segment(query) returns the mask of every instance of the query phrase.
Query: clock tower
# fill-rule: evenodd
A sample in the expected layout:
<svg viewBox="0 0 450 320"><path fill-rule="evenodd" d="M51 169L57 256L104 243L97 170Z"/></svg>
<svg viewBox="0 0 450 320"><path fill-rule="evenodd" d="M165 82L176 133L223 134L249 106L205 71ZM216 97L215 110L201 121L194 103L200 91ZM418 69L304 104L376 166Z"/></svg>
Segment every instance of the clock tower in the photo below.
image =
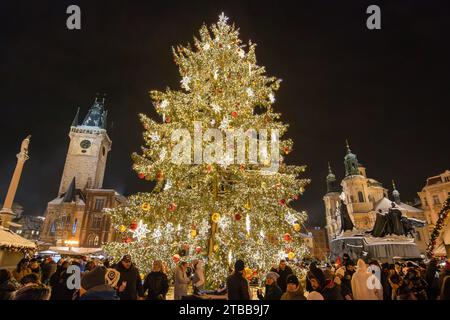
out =
<svg viewBox="0 0 450 320"><path fill-rule="evenodd" d="M68 150L59 190L59 196L65 193L68 189L73 179L75 178L76 188L82 190L86 188L93 189L101 189L103 182L106 163L108 153L111 149L112 142L109 137L106 130L107 112L104 108L104 103L105 99L97 97L81 124L79 124L79 108L69 131L70 142Z"/></svg>

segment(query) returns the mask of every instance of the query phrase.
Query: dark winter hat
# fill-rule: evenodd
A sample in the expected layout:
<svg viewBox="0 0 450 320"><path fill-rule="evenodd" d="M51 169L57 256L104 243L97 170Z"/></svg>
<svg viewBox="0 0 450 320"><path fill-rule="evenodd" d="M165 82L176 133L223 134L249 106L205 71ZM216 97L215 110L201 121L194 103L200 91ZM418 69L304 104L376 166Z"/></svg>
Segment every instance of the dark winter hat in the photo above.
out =
<svg viewBox="0 0 450 320"><path fill-rule="evenodd" d="M322 287L325 284L326 280L325 276L322 270L318 268L316 268L311 270L310 270L308 274L308 278L313 279L311 278L315 278Z"/></svg>
<svg viewBox="0 0 450 320"><path fill-rule="evenodd" d="M287 284L291 284L290 283L294 284L298 286L299 285L299 281L297 277L293 274L292 274L288 276L286 282Z"/></svg>
<svg viewBox="0 0 450 320"><path fill-rule="evenodd" d="M127 254L126 254L122 257L121 261L127 262L131 262L131 255Z"/></svg>
<svg viewBox="0 0 450 320"><path fill-rule="evenodd" d="M235 271L239 272L244 270L245 266L244 261L240 260L237 260L235 263L234 267Z"/></svg>
<svg viewBox="0 0 450 320"><path fill-rule="evenodd" d="M86 290L88 290L96 286L105 284L106 283L105 279L106 269L100 266L95 268L91 271L85 273L81 279L81 287Z"/></svg>

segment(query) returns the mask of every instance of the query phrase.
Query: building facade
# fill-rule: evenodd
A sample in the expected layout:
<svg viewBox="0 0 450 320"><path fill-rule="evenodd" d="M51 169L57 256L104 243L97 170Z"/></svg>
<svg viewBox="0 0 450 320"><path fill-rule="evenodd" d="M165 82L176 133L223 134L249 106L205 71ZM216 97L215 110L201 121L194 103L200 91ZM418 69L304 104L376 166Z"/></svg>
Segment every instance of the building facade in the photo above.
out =
<svg viewBox="0 0 450 320"><path fill-rule="evenodd" d="M450 171L448 170L438 175L434 176L428 178L425 185L420 192L418 192L421 202L421 207L424 211L425 216L428 224L428 228L430 232L434 229L439 213L442 208L443 204L450 196ZM435 247L435 255L441 256L446 255L450 258L450 228L449 219L447 218L438 241Z"/></svg>
<svg viewBox="0 0 450 320"><path fill-rule="evenodd" d="M414 207L400 201L400 194L393 183L392 200L389 199L388 190L378 181L367 176L366 169L358 160L356 154L352 153L349 145L347 142L347 152L344 158L345 175L340 184L341 188L337 188L336 178L329 165L329 172L326 178L327 192L323 198L325 208L326 226L328 236L330 241L341 234L341 228L339 218L339 207L340 199L343 200L355 229L361 231L367 231L372 229L375 223L377 213L382 212L387 212L393 202L403 215L407 217L425 221L425 215L422 209ZM428 238L429 239L427 227L416 228L415 241L422 252L425 252Z"/></svg>
<svg viewBox="0 0 450 320"><path fill-rule="evenodd" d="M107 208L114 208L125 201L125 198L112 189L103 189L103 182L107 159L112 143L107 133L106 126L107 112L104 108L104 101L96 98L94 102L83 121L79 125L79 109L77 112L69 132L70 141L60 185L58 196L48 203L45 218L41 232L41 240L57 246L82 247L100 247L102 243L116 240L116 236L109 217L102 211Z"/></svg>

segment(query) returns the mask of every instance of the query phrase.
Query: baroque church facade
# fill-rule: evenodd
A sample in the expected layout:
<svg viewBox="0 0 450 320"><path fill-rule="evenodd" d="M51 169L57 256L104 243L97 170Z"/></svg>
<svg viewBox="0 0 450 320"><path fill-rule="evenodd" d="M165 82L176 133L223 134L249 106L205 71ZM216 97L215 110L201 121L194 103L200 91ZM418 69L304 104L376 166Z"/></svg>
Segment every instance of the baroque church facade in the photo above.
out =
<svg viewBox="0 0 450 320"><path fill-rule="evenodd" d="M329 164L326 180L327 191L323 198L325 207L326 227L330 242L341 234L341 226L339 214L339 206L342 200L353 223L355 229L359 231L367 231L372 230L376 220L377 213L383 213L387 212L394 202L396 207L401 211L403 215L409 218L425 221L426 220L423 209L416 208L401 201L399 192L396 188L393 181L392 201L389 197L388 190L378 181L367 176L366 169L358 160L356 154L352 153L349 145L347 142L347 152L344 158L345 177L341 181L340 185L337 185L336 177ZM427 242L429 237L427 227L416 228L415 237L415 241L421 252L425 252Z"/></svg>
<svg viewBox="0 0 450 320"><path fill-rule="evenodd" d="M125 198L113 189L103 189L103 182L107 161L108 154L111 149L112 142L107 133L107 112L104 107L104 100L97 97L80 125L79 120L79 108L70 128L69 135L70 141L57 197L48 203L45 215L45 220L41 230L41 240L56 246L84 247L91 248L100 247L103 243L117 240L109 217L104 214L104 209L113 208L125 202Z"/></svg>

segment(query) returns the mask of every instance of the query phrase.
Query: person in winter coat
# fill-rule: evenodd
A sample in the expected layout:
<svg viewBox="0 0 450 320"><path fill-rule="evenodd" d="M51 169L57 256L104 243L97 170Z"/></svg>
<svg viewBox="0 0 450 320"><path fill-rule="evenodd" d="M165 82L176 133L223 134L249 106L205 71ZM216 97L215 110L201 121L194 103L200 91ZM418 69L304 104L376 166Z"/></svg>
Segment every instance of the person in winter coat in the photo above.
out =
<svg viewBox="0 0 450 320"><path fill-rule="evenodd" d="M114 269L109 269L102 266L99 266L90 271L86 271L82 276L81 281L80 296L78 300L120 300L116 290L117 286L120 276L120 272Z"/></svg>
<svg viewBox="0 0 450 320"><path fill-rule="evenodd" d="M277 273L273 272L269 272L266 276L265 295L263 295L261 289L258 289L257 294L259 299L262 300L280 300L281 297L283 293L277 283L278 278L280 277Z"/></svg>
<svg viewBox="0 0 450 320"><path fill-rule="evenodd" d="M163 268L161 260L157 260L153 262L152 270L145 278L143 286L143 290L144 294L148 291L147 300L165 300L167 292L168 292L169 286L168 280L166 274L164 274L162 270Z"/></svg>
<svg viewBox="0 0 450 320"><path fill-rule="evenodd" d="M50 300L73 300L74 295L77 290L75 289L69 289L67 285L67 281L71 274L68 273L67 270L70 264L68 261L64 261L61 266L60 266L52 277L51 277L49 282L51 287L51 295Z"/></svg>
<svg viewBox="0 0 450 320"><path fill-rule="evenodd" d="M181 300L183 296L187 296L187 291L188 285L190 281L189 277L187 275L187 262L183 261L177 266L175 270L174 283L174 300Z"/></svg>
<svg viewBox="0 0 450 320"><path fill-rule="evenodd" d="M131 255L127 254L122 257L120 262L116 265L115 269L120 272L120 277L118 285L118 293L121 300L133 300L142 299L143 295L144 295L141 277L139 271L132 262Z"/></svg>
<svg viewBox="0 0 450 320"><path fill-rule="evenodd" d="M31 271L29 267L29 259L25 258L22 258L17 265L16 269L12 272L12 274L18 283L19 282L20 282L23 276L27 275L27 274L31 273Z"/></svg>
<svg viewBox="0 0 450 320"><path fill-rule="evenodd" d="M192 283L194 290L194 294L196 293L203 288L205 281L203 262L203 261L199 260L194 260L192 264L194 272L194 273L192 277Z"/></svg>
<svg viewBox="0 0 450 320"><path fill-rule="evenodd" d="M351 283L352 291L354 300L382 300L382 290L381 283L378 287L376 284L369 289L368 281L372 274L368 272L367 267L365 263L362 259L359 259L357 263L357 269L352 278Z"/></svg>
<svg viewBox="0 0 450 320"><path fill-rule="evenodd" d="M287 265L285 260L280 260L278 268L273 268L269 271L276 272L279 276L279 277L277 281L278 286L280 287L283 293L286 292L287 283L286 281L288 276L292 274L294 274L293 273L292 269L288 266Z"/></svg>
<svg viewBox="0 0 450 320"><path fill-rule="evenodd" d="M42 283L47 285L48 284L51 277L56 271L57 267L57 265L51 257L48 257L41 266L42 276L41 281Z"/></svg>
<svg viewBox="0 0 450 320"><path fill-rule="evenodd" d="M250 300L250 296L249 287L248 281L245 279L244 275L245 263L241 260L236 260L234 267L234 272L228 277L226 281L228 300Z"/></svg>
<svg viewBox="0 0 450 320"><path fill-rule="evenodd" d="M334 282L338 285L339 285L342 297L346 300L353 300L352 296L351 285L350 281L346 281L345 277L346 275L346 271L345 267L341 267L336 270L335 275Z"/></svg>
<svg viewBox="0 0 450 320"><path fill-rule="evenodd" d="M311 279L316 279L317 281L317 285L319 285L315 287L320 287L320 292L326 280L326 279L321 269L318 268L315 262L314 262L309 265L309 270L307 274L306 281L306 289L308 292L317 291L312 284Z"/></svg>
<svg viewBox="0 0 450 320"><path fill-rule="evenodd" d="M14 290L15 292L18 288L14 282L10 280L12 280L12 275L9 271L5 269L1 269L0 272L0 300L11 300L13 296Z"/></svg>
<svg viewBox="0 0 450 320"><path fill-rule="evenodd" d="M15 292L13 296L13 300L50 300L51 290L49 287L42 284L31 284L22 287Z"/></svg>
<svg viewBox="0 0 450 320"><path fill-rule="evenodd" d="M306 300L304 293L303 288L298 279L294 274L288 276L287 281L287 288L286 292L282 295L280 300Z"/></svg>
<svg viewBox="0 0 450 320"><path fill-rule="evenodd" d="M34 259L30 259L29 263L29 267L32 273L38 275L40 281L41 279L41 269L38 260L33 258Z"/></svg>
<svg viewBox="0 0 450 320"><path fill-rule="evenodd" d="M436 259L432 259L429 264L426 270L425 279L428 285L427 290L427 295L429 300L436 300L439 295L439 270Z"/></svg>

